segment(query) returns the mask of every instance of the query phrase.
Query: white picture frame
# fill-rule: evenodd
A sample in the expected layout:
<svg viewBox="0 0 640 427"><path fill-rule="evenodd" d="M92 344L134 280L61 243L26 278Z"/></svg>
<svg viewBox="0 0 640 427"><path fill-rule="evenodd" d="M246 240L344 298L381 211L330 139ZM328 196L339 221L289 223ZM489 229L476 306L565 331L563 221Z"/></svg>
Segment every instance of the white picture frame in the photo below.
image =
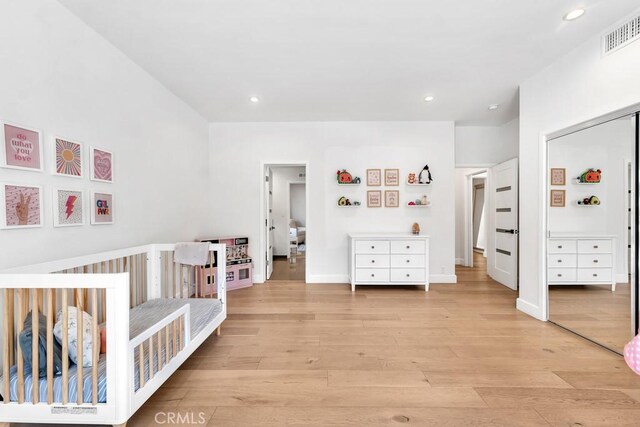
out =
<svg viewBox="0 0 640 427"><path fill-rule="evenodd" d="M89 151L90 169L90 180L99 182L110 183L114 183L114 155L112 151L105 149L99 147L91 146ZM96 157L96 151L98 151L107 154L110 164L109 163L110 175L109 173L110 179L105 178L106 172L101 169L103 168L99 165L96 165L95 161Z"/></svg>
<svg viewBox="0 0 640 427"><path fill-rule="evenodd" d="M52 174L54 175L68 178L81 179L86 176L86 169L87 165L85 153L85 144L74 139L65 138L60 136L55 135L50 138L50 155L49 155ZM80 173L77 175L70 173L59 172L58 157L58 140L63 143L77 145L79 150L79 152L70 147L66 147L67 149L71 149L74 154L79 156L79 167ZM74 168L69 165L68 169L71 173Z"/></svg>
<svg viewBox="0 0 640 427"><path fill-rule="evenodd" d="M85 197L86 193L83 189L61 188L54 188L52 191L52 203L53 225L55 227L65 227L84 226L86 223L86 206ZM64 211L66 204L62 205L60 197L64 196L63 192L70 193L76 193L80 195L79 201L75 207L75 212L78 212L78 207L80 214L80 222L65 222L60 220L61 214L70 214L67 218L74 213L74 209L70 212Z"/></svg>
<svg viewBox="0 0 640 427"><path fill-rule="evenodd" d="M42 228L44 225L44 203L43 198L44 198L42 186L23 183L5 182L0 182L0 199L2 202L0 206L0 229L15 229ZM38 218L38 223L26 224L8 224L9 221L14 222L19 221L20 214L17 213L18 208L15 203L8 200L12 198L12 194L7 194L8 187L24 188L26 190L37 190L38 200L34 201L28 197L20 202L22 204L27 203L26 213L27 217L30 210L37 206ZM12 212L15 208L17 214L14 219L13 215L8 216L8 212ZM33 193L29 196L33 197Z"/></svg>
<svg viewBox="0 0 640 427"><path fill-rule="evenodd" d="M12 122L3 120L0 120L0 140L2 144L0 148L0 167L5 168L12 169L35 172L42 172L44 169L45 158L43 148L43 133L38 129ZM28 167L10 164L7 155L7 143L5 129L6 126L17 128L30 132L36 133L37 137L38 163L38 167Z"/></svg>
<svg viewBox="0 0 640 427"><path fill-rule="evenodd" d="M111 225L115 223L115 212L114 208L115 204L115 197L112 192L100 191L91 191L91 224L94 225ZM104 206L100 207L97 206L98 196L102 196L104 195L109 196L110 206L106 206L110 211L110 221L103 221L99 219L97 210L98 208L102 209L106 208Z"/></svg>

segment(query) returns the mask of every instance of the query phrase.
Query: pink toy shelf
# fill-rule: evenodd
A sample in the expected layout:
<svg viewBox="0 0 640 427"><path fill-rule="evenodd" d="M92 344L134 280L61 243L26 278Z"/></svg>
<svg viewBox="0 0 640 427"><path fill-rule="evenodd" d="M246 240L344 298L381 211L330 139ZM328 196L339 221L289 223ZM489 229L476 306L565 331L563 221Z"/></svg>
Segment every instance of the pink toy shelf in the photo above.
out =
<svg viewBox="0 0 640 427"><path fill-rule="evenodd" d="M226 285L228 291L252 286L252 260L248 253L249 242L247 237L227 237L223 238L202 239L201 242L217 243L222 243L226 244ZM197 276L199 289L207 296L212 291L217 294L217 285L215 282L217 271L218 260L214 259L212 266L206 265ZM210 289L213 285L214 289Z"/></svg>

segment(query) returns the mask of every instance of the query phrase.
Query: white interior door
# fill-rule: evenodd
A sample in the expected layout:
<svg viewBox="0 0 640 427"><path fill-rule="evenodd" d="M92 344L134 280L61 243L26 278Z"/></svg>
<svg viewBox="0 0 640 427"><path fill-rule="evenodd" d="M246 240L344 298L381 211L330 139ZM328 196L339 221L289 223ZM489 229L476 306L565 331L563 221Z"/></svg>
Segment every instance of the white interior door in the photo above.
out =
<svg viewBox="0 0 640 427"><path fill-rule="evenodd" d="M265 255L266 259L266 280L269 280L273 272L274 232L273 207L273 173L271 168L267 167L265 175L266 213L265 228L266 236L266 251Z"/></svg>
<svg viewBox="0 0 640 427"><path fill-rule="evenodd" d="M492 218L489 237L490 241L490 248L488 255L488 273L495 280L513 290L517 290L518 268L518 159L513 159L497 165L489 169L489 183L492 200L490 204L491 213L490 218Z"/></svg>

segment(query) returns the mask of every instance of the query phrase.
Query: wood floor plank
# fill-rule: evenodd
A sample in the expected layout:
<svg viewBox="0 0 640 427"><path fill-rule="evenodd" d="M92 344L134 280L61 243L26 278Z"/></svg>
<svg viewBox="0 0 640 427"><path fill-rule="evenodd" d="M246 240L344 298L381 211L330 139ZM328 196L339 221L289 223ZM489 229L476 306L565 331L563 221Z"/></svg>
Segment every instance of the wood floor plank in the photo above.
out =
<svg viewBox="0 0 640 427"><path fill-rule="evenodd" d="M554 427L637 427L640 423L640 409L603 409L577 408L550 409L547 408L543 409L538 409L537 412Z"/></svg>
<svg viewBox="0 0 640 427"><path fill-rule="evenodd" d="M628 369L621 372L609 373L597 372L578 372L574 371L570 372L558 371L555 372L557 375L576 388L605 389L640 389L640 377Z"/></svg>
<svg viewBox="0 0 640 427"><path fill-rule="evenodd" d="M524 387L520 388L496 387L476 387L476 391L490 407L509 408L529 408L566 407L599 408L612 409L621 408L640 409L640 404L623 392L614 390L575 389L541 388Z"/></svg>
<svg viewBox="0 0 640 427"><path fill-rule="evenodd" d="M555 388L571 388L571 385L552 372L485 372L435 372L425 371L424 373L430 384L434 387L456 387L460 386L471 387L532 387Z"/></svg>
<svg viewBox="0 0 640 427"><path fill-rule="evenodd" d="M421 371L365 371L343 370L332 370L328 372L328 387L337 387L430 387L429 381Z"/></svg>

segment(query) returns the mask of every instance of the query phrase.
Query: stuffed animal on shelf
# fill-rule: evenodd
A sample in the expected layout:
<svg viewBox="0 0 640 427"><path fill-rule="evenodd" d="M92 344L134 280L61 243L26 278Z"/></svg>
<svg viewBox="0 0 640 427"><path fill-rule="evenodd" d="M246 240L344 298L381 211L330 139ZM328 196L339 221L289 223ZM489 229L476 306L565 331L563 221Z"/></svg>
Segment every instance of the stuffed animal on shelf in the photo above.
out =
<svg viewBox="0 0 640 427"><path fill-rule="evenodd" d="M578 179L580 183L598 183L601 181L601 177L602 171L599 169L595 170L595 169L590 168L579 176Z"/></svg>
<svg viewBox="0 0 640 427"><path fill-rule="evenodd" d="M578 201L579 206L580 205L600 205L601 203L598 197L594 195L583 199L584 200Z"/></svg>
<svg viewBox="0 0 640 427"><path fill-rule="evenodd" d="M425 165L419 175L419 183L422 184L430 184L433 180L428 165Z"/></svg>
<svg viewBox="0 0 640 427"><path fill-rule="evenodd" d="M412 172L408 174L407 183L410 184L415 184L416 182L416 174Z"/></svg>
<svg viewBox="0 0 640 427"><path fill-rule="evenodd" d="M420 227L418 223L414 223L412 227L412 234L417 235L421 234L420 233Z"/></svg>
<svg viewBox="0 0 640 427"><path fill-rule="evenodd" d="M337 201L338 206L351 206L352 204L352 202L347 198L343 196Z"/></svg>
<svg viewBox="0 0 640 427"><path fill-rule="evenodd" d="M353 181L352 175L345 170L343 169L342 171L338 170L337 173L337 179L338 183L343 184L351 184Z"/></svg>

